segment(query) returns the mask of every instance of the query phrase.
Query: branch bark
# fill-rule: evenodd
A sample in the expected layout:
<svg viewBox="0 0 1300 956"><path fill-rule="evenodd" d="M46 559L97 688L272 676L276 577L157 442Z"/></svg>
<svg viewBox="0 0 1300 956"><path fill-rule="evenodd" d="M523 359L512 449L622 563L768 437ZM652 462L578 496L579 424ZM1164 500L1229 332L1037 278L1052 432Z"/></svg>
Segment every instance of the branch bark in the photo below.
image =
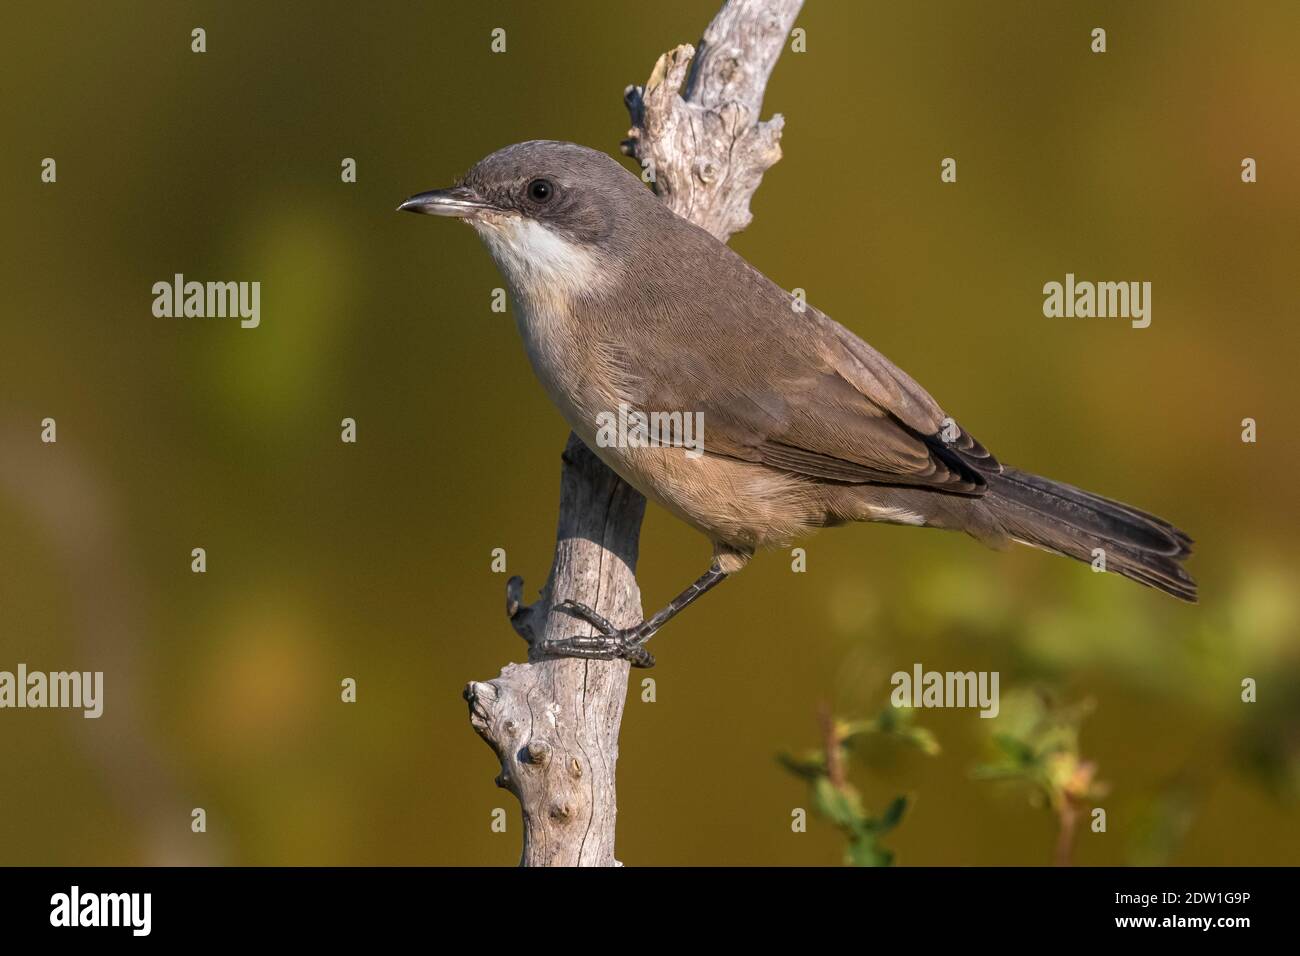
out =
<svg viewBox="0 0 1300 956"><path fill-rule="evenodd" d="M522 604L523 579L512 577L507 586L507 613L517 632L530 644L528 664L508 664L494 680L469 683L464 691L473 727L495 752L502 768L496 782L516 795L522 807L524 836L521 866L618 866L614 853L618 740L629 675L627 662L537 658L533 649L545 639L592 632L589 625L553 608L565 598L585 603L620 628L637 624L643 615L635 570L645 499L605 466L577 437L571 434L564 452L556 551L548 582L534 605ZM685 44L659 57L645 86L628 86L624 97L633 123L623 150L638 160L668 207L724 241L751 222L750 201L767 169L780 158L781 115L760 122L763 92L804 0L728 0L704 33L697 50Z"/></svg>

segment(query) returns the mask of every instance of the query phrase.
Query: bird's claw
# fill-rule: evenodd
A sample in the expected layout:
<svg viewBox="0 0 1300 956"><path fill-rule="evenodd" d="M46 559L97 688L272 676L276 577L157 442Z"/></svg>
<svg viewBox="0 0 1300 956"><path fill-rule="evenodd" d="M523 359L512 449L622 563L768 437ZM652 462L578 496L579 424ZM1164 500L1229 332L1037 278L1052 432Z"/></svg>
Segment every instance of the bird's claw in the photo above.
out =
<svg viewBox="0 0 1300 956"><path fill-rule="evenodd" d="M545 655L604 660L624 659L637 668L652 668L656 660L643 646L648 637L640 627L617 629L604 617L588 606L572 600L565 600L556 605L556 609L563 611L588 623L599 632L595 636L580 636L544 641L538 650Z"/></svg>
<svg viewBox="0 0 1300 956"><path fill-rule="evenodd" d="M589 606L573 600L566 599L555 606L555 608L589 623L603 635L612 636L620 630L612 625L612 623Z"/></svg>

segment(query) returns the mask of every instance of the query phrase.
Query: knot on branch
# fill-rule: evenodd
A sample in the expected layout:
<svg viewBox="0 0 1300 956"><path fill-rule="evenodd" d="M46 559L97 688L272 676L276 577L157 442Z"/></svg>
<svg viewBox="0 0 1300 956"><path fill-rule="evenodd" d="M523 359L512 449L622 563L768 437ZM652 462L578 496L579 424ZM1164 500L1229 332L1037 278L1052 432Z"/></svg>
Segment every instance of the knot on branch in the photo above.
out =
<svg viewBox="0 0 1300 956"><path fill-rule="evenodd" d="M622 149L641 164L659 196L676 212L702 226L724 241L753 220L748 206L766 171L780 159L781 115L760 123L761 93L754 96L740 48L709 49L697 59L695 48L684 44L660 56L645 87L627 86L624 97L632 123Z"/></svg>
<svg viewBox="0 0 1300 956"><path fill-rule="evenodd" d="M483 682L471 681L466 686L462 695L468 704L471 724L478 734L490 743L499 736L495 724L495 718L498 712L498 689L492 682Z"/></svg>
<svg viewBox="0 0 1300 956"><path fill-rule="evenodd" d="M484 682L470 681L462 693L468 704L472 726L497 755L502 768L497 780L498 785L520 796L529 786L529 781L538 774L545 772L557 750L557 725L555 719L538 721L530 709L529 694L535 683L530 668L524 665L508 664L497 679ZM575 759L562 754L561 766Z"/></svg>

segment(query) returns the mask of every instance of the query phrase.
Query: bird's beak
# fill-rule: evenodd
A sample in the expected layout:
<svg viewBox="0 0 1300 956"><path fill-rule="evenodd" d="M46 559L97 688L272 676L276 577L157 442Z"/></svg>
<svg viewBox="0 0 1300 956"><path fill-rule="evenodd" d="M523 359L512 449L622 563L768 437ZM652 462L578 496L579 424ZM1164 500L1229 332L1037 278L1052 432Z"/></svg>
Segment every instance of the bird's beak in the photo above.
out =
<svg viewBox="0 0 1300 956"><path fill-rule="evenodd" d="M397 207L398 211L406 211L419 214L463 218L471 217L481 212L497 208L479 196L471 189L465 186L455 186L450 188L428 191L412 196Z"/></svg>

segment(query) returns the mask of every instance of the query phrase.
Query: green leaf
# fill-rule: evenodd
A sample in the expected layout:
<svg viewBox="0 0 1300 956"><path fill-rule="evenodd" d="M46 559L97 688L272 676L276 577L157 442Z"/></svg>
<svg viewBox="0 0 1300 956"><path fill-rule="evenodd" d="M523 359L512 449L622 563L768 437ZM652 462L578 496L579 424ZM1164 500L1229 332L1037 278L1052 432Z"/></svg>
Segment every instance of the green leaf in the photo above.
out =
<svg viewBox="0 0 1300 956"><path fill-rule="evenodd" d="M899 736L929 756L933 756L941 753L941 747L936 737L928 728L920 727L910 727L902 731Z"/></svg>
<svg viewBox="0 0 1300 956"><path fill-rule="evenodd" d="M1019 764L1026 765L1034 763L1036 759L1035 751L1029 744L1011 735L999 733L993 736L994 743L1005 753Z"/></svg>
<svg viewBox="0 0 1300 956"><path fill-rule="evenodd" d="M914 724L916 712L913 708L895 708L891 706L885 708L877 717L867 720L850 721L841 725L841 738L846 744L860 738L878 734L913 746L928 755L937 755L941 749L936 737L929 729Z"/></svg>
<svg viewBox="0 0 1300 956"><path fill-rule="evenodd" d="M881 727L881 722L878 718L867 720L855 720L843 724L840 736L842 741L846 743L856 738L882 732L885 728Z"/></svg>
<svg viewBox="0 0 1300 956"><path fill-rule="evenodd" d="M846 849L845 860L849 865L860 867L886 867L892 865L894 853L878 846L873 835L865 835L857 839L851 841Z"/></svg>
<svg viewBox="0 0 1300 956"><path fill-rule="evenodd" d="M889 805L874 826L876 832L882 834L888 832L898 825L902 818L908 805L908 799L904 796L899 796Z"/></svg>
<svg viewBox="0 0 1300 956"><path fill-rule="evenodd" d="M820 751L810 751L798 757L785 753L778 754L777 760L785 769L796 776L811 781L826 775L826 764L825 755Z"/></svg>
<svg viewBox="0 0 1300 956"><path fill-rule="evenodd" d="M819 812L841 828L853 831L859 830L863 824L864 816L859 797L855 789L849 786L838 788L826 777L820 777L813 784L815 805Z"/></svg>

